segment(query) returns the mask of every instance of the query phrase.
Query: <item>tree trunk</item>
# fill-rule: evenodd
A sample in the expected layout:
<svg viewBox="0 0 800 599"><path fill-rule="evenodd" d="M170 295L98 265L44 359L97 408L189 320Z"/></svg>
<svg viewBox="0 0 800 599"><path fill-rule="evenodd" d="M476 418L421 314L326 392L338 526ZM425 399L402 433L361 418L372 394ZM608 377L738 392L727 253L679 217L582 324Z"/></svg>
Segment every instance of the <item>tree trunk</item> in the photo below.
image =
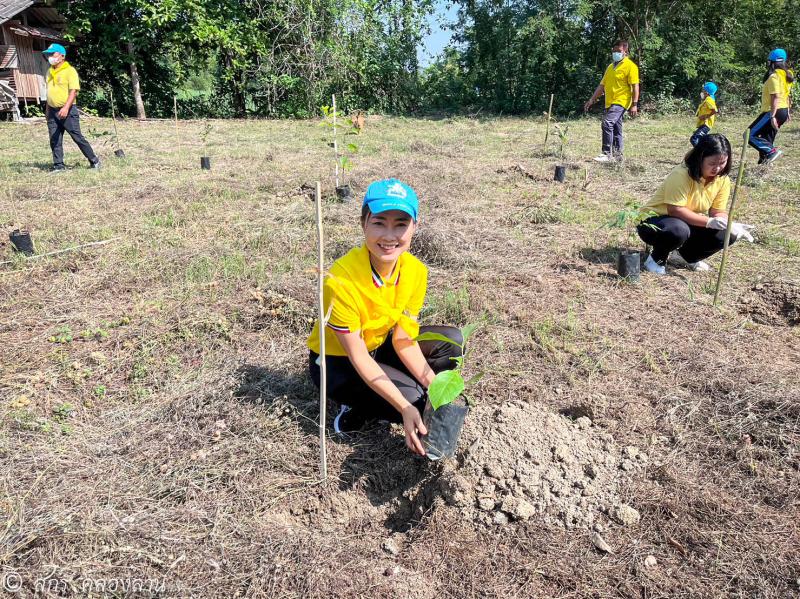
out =
<svg viewBox="0 0 800 599"><path fill-rule="evenodd" d="M137 119L146 119L146 115L141 93L140 80L135 59L135 52L133 43L129 41L127 44L127 51L129 56L130 64L131 80L134 99L136 107Z"/></svg>

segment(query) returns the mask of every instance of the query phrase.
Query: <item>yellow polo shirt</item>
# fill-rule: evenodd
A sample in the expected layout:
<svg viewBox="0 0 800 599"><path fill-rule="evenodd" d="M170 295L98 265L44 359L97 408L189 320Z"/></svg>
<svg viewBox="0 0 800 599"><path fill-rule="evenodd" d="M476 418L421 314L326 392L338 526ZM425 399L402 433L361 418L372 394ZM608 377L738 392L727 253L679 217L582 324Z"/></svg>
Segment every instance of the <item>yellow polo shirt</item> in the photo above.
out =
<svg viewBox="0 0 800 599"><path fill-rule="evenodd" d="M323 292L323 305L326 314L331 309L329 320L325 329L326 355L339 356L347 355L339 341L337 333L360 332L369 352L383 344L391 330L398 324L413 338L419 334L417 319L426 295L428 270L422 262L408 252L401 253L393 272L384 280L371 265L367 247L363 245L335 261L326 277ZM320 323L316 322L307 342L308 349L320 354Z"/></svg>
<svg viewBox="0 0 800 599"><path fill-rule="evenodd" d="M696 127L700 127L704 124L710 128L713 128L715 122L717 107L715 100L711 96L707 96L699 106L696 112L697 120ZM704 122L703 117L707 116L709 117Z"/></svg>
<svg viewBox="0 0 800 599"><path fill-rule="evenodd" d="M685 207L699 214L707 214L711 208L722 211L727 211L727 205L730 194L731 183L728 176L717 177L709 184L705 184L704 180L694 181L690 176L686 164L675 167L661 185L654 196L642 209L643 213L654 212L660 215L668 215L668 205Z"/></svg>
<svg viewBox="0 0 800 599"><path fill-rule="evenodd" d="M778 74L780 70L772 73L768 79L764 83L762 89L762 93L761 112L771 112L772 108L772 95L777 94L779 98L777 108L789 108L788 99L788 88L785 80Z"/></svg>
<svg viewBox="0 0 800 599"><path fill-rule="evenodd" d="M631 86L639 83L639 70L637 65L626 56L615 67L613 63L608 66L600 83L604 86L605 102L606 109L615 104L622 106L627 109L631 108L632 100L632 93Z"/></svg>
<svg viewBox="0 0 800 599"><path fill-rule="evenodd" d="M51 67L48 71L46 80L47 86L47 103L50 107L57 108L63 107L67 102L70 90L80 90L79 76L77 72L68 62L64 61L56 68Z"/></svg>

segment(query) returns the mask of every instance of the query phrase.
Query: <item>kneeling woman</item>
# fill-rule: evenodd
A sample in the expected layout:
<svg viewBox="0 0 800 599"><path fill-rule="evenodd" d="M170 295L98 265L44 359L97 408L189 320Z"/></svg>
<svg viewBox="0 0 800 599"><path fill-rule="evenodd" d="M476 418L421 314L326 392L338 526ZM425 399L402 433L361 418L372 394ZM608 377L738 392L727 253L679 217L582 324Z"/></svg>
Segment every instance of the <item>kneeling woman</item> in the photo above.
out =
<svg viewBox="0 0 800 599"><path fill-rule="evenodd" d="M685 156L684 163L673 170L657 191L654 197L642 210L647 214L656 213L638 225L637 232L642 240L654 248L644 264L646 270L659 274L666 273L665 266L670 253L675 250L692 270L710 270L710 266L703 261L723 248L728 216L727 205L730 194L731 147L726 137L719 134L711 134L701 138L697 145ZM731 244L740 238L753 242L748 226L733 222L730 239Z"/></svg>
<svg viewBox="0 0 800 599"><path fill-rule="evenodd" d="M396 179L373 182L367 190L362 207L361 222L365 242L334 262L324 284L324 309L331 314L325 327L328 396L341 406L333 425L339 434L357 430L370 420L379 419L403 423L408 448L416 454L426 454L418 436L428 434L421 417L427 397L427 389L438 371L455 368L452 358L460 355L461 348L443 341L413 341L420 331L417 319L425 298L427 283L427 267L408 252L418 221L418 199L413 189ZM320 323L316 322L308 341L310 374L315 384L319 386ZM422 327L422 331L435 331L461 344L461 331L452 327Z"/></svg>

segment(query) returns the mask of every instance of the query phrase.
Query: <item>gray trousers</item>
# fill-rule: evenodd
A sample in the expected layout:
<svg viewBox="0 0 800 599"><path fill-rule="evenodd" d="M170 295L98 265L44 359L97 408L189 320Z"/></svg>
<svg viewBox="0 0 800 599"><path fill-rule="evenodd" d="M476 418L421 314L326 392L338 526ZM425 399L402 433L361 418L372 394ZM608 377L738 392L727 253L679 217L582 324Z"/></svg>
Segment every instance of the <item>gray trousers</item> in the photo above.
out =
<svg viewBox="0 0 800 599"><path fill-rule="evenodd" d="M614 104L605 110L602 122L602 153L609 155L622 156L624 147L623 138L623 117L626 109L619 105Z"/></svg>
<svg viewBox="0 0 800 599"><path fill-rule="evenodd" d="M64 132L68 132L73 140L90 163L94 164L99 161L91 146L81 132L78 109L73 105L70 109L68 115L64 120L58 117L58 109L47 106L47 120L50 142L53 158L53 164L55 168L64 168L63 148L62 144Z"/></svg>

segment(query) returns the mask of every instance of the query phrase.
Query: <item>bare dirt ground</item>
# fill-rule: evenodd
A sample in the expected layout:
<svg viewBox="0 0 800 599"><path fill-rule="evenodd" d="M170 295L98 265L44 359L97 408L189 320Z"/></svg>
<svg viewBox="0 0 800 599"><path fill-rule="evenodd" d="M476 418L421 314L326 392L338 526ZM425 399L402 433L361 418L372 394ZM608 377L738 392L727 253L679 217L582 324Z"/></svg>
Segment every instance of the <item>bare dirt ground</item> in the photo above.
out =
<svg viewBox="0 0 800 599"><path fill-rule="evenodd" d="M368 119L350 178L358 198L372 179L395 176L413 185L422 199L421 231L413 249L432 269L424 322L461 325L482 319L484 325L472 344L475 370L484 370L456 461L435 465L407 453L399 430L377 425L352 439L329 441L329 483L319 483L316 392L307 378L305 341L315 309L313 205L302 185L322 179L330 261L359 241L359 202L341 204L332 197L332 153L317 122L215 122L204 151L200 122L120 122L120 140L128 159L115 160L106 136L94 137L106 168L92 172L67 140L69 172L50 176L46 126L0 124L0 221L32 229L39 254L106 239L108 244L26 261L0 245L0 576L16 596L310 597L703 597L780 598L800 596L800 327L800 131L790 122L777 138L786 155L768 169L758 169L751 150L737 219L757 226L757 243L732 247L720 309L711 306L716 274L673 269L666 277L644 276L639 286L622 283L613 272L617 248L641 244L605 224L628 200L646 201L688 148L692 117L684 116L626 122L627 161L607 167L589 161L599 148L599 121L590 118L569 124L566 185L551 181L558 139L543 151L544 123L533 119ZM748 118L726 117L718 125L737 147ZM86 118L85 131L111 131L110 120ZM212 171L198 169L203 153L212 157Z"/></svg>

